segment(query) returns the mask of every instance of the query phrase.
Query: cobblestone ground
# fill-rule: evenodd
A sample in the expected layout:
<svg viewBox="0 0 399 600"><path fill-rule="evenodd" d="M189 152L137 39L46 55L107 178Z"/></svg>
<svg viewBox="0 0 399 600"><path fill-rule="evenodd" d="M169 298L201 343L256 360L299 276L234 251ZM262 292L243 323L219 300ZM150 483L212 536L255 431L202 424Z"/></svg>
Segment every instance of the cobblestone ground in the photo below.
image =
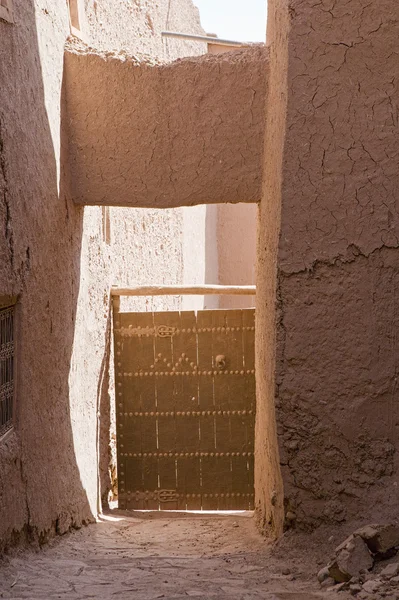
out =
<svg viewBox="0 0 399 600"><path fill-rule="evenodd" d="M163 598L171 600L191 597L199 599L232 600L304 600L336 598L337 594L321 593L313 574L304 574L299 563L286 564L283 560L272 557L270 545L256 532L253 519L246 516L204 516L170 515L149 513L138 516L123 516L121 512L102 518L100 522L54 540L40 550L26 549L0 561L0 597L10 599L48 600L57 599L88 599L149 600ZM347 597L340 594L341 600Z"/></svg>

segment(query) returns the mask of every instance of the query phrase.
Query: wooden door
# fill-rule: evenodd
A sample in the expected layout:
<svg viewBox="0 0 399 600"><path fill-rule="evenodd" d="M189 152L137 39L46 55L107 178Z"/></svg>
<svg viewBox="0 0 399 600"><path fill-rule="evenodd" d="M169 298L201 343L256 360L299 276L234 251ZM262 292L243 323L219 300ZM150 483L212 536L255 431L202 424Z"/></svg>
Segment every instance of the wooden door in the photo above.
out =
<svg viewBox="0 0 399 600"><path fill-rule="evenodd" d="M255 418L254 309L230 310L209 310L188 312L126 313L114 308L116 408L119 507L128 509L181 510L233 510L254 508L254 424Z"/></svg>

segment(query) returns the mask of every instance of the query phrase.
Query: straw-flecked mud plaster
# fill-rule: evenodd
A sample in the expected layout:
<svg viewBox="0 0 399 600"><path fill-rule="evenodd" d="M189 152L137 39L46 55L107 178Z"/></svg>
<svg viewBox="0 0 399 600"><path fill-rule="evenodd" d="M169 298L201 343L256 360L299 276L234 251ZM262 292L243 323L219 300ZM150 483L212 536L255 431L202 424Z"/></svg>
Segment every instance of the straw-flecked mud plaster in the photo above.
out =
<svg viewBox="0 0 399 600"><path fill-rule="evenodd" d="M279 462L279 458L274 397L275 390L276 334L276 287L278 239L280 224L281 195L282 181L282 165L285 135L288 45L289 20L287 3L280 0L269 0L267 38L270 44L270 68L266 118L266 130L264 154L263 187L263 197L259 207L258 220L256 326L256 376L257 406L255 436L255 491L256 513L259 527L271 537L278 537L283 532L284 512L284 491Z"/></svg>
<svg viewBox="0 0 399 600"><path fill-rule="evenodd" d="M399 213L397 204L399 189L398 81L399 6L395 0L384 0L378 3L295 0L288 2L277 2L279 14L289 15L288 68L286 87L287 107L281 181L281 228L278 248L276 297L278 303L276 393L278 429L285 493L285 511L290 513L290 525L313 528L322 522L336 523L355 518L391 519L398 516L399 503L397 490L399 421L397 382L399 359L397 336L398 318ZM261 209L261 259L266 265L270 250L264 244L273 199L267 183ZM279 493L274 510L269 496L260 512L266 523L279 518ZM272 47L278 48L284 32L272 36ZM274 87L272 50L270 87ZM261 262L260 273L269 274Z"/></svg>
<svg viewBox="0 0 399 600"><path fill-rule="evenodd" d="M77 207L71 200L65 176L67 169L63 142L60 138L64 47L69 31L67 2L59 0L13 0L15 23L0 22L0 295L18 295L17 314L17 386L15 431L0 440L0 551L8 544L26 538L44 540L55 532L62 533L89 520L97 513L100 494L106 498L108 486L109 400L109 290L113 283L183 283L183 211L165 211L110 209L111 234L108 243L103 236L104 214L99 207ZM176 0L168 12L168 1L143 0L139 3L104 1L84 2L87 12L83 33L100 49L128 48L130 53L145 51L155 59L172 60L180 56L201 54L205 47L179 41L163 42L159 31L167 27L203 33L196 10L190 0ZM199 249L197 262L191 257L190 268L194 272L203 270L203 245L197 240ZM164 309L181 307L178 299L158 300L154 308ZM146 299L130 303L137 310L146 310ZM102 476L99 486L97 463Z"/></svg>
<svg viewBox="0 0 399 600"><path fill-rule="evenodd" d="M71 175L73 199L78 204L106 205L160 208L222 202L254 202L260 200L267 77L268 50L261 45L225 54L183 59L166 65L150 65L125 56L102 55L93 51L81 52L71 49L65 55L65 82L69 147L69 166Z"/></svg>

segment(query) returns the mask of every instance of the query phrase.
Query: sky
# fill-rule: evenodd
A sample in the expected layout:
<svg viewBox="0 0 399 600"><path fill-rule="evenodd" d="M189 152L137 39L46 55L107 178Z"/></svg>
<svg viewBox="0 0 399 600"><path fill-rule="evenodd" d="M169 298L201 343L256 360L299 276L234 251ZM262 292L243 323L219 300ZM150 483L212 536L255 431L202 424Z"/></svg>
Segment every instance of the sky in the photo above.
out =
<svg viewBox="0 0 399 600"><path fill-rule="evenodd" d="M201 21L203 27L207 33L215 33L221 38L225 38L236 41L264 42L266 34L266 10L267 0L193 0L194 4L200 9Z"/></svg>

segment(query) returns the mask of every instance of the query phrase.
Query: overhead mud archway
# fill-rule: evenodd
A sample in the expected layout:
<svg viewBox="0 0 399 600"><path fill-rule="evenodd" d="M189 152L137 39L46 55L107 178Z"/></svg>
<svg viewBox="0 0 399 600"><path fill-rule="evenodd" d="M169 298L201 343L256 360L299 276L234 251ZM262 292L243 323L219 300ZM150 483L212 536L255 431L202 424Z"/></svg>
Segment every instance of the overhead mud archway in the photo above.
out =
<svg viewBox="0 0 399 600"><path fill-rule="evenodd" d="M220 55L209 55L178 60L169 64L156 64L124 55L102 54L83 48L67 47L65 54L65 92L67 108L65 120L69 141L69 165L74 200L76 204L163 208L225 202L259 202L261 197L262 166L268 69L268 50L262 45L255 45L251 48Z"/></svg>

